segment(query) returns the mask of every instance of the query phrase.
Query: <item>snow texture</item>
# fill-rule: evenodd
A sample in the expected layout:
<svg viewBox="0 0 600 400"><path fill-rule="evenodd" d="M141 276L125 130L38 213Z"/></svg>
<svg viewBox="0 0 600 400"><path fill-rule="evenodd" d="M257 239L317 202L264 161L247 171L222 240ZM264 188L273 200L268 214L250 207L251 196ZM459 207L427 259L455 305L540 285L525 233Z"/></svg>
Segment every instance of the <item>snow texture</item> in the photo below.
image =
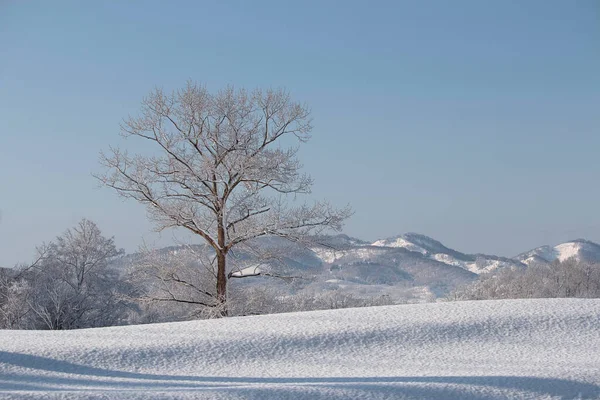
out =
<svg viewBox="0 0 600 400"><path fill-rule="evenodd" d="M555 399L600 398L600 300L562 299L543 299L419 304L285 314L72 331L0 331L0 399L401 399Z"/></svg>
<svg viewBox="0 0 600 400"><path fill-rule="evenodd" d="M375 241L371 246L390 247L400 247L405 248L410 251L418 252L422 254L428 254L427 250L409 241L402 237L398 237L393 240L386 239Z"/></svg>

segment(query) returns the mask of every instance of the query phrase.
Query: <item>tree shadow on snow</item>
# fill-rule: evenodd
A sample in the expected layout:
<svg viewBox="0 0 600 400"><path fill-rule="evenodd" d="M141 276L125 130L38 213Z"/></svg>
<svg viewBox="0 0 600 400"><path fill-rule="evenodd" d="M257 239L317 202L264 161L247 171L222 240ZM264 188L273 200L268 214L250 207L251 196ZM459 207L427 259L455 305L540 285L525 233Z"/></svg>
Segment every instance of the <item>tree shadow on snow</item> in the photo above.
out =
<svg viewBox="0 0 600 400"><path fill-rule="evenodd" d="M516 391L536 397L585 398L600 398L600 386L593 384L565 379L517 376L434 376L394 377L222 377L167 375L131 372L99 368L33 355L0 351L0 364L40 371L36 372L5 372L0 374L0 391L72 391L135 390L176 391L221 390L251 394L253 398L345 398L368 392L371 397L377 393L385 398L439 398L450 399L454 398L480 400L506 397L506 391ZM57 376L47 373L63 373L77 376Z"/></svg>

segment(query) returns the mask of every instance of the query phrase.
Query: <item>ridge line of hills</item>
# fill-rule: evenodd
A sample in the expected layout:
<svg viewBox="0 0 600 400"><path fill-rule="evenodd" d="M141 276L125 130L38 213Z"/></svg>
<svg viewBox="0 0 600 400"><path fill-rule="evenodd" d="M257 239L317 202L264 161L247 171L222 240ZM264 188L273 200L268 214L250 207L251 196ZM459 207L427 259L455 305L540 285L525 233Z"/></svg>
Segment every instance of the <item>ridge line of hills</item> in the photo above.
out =
<svg viewBox="0 0 600 400"><path fill-rule="evenodd" d="M286 293L297 293L303 291L322 293L333 291L358 296L369 297L388 296L395 302L425 301L444 296L456 288L474 281L483 273L493 274L505 268L525 268L533 263L550 265L555 259L562 260L572 257L582 261L600 262L600 245L589 240L579 239L552 246L540 246L511 258L492 255L463 253L447 247L440 242L422 234L407 233L385 239L369 242L342 234L314 238L318 244L306 247L275 237L261 238L252 243L252 248L260 248L269 254L279 254L271 259L258 259L251 253L240 250L235 255L235 277L248 276L249 279L237 279L235 283L241 286L263 285L261 280L249 277L261 274L275 276L301 276L307 278L306 282L290 285L282 280L272 280L268 283ZM159 250L166 258L186 251L186 246L172 246ZM136 255L128 255L131 262Z"/></svg>
<svg viewBox="0 0 600 400"><path fill-rule="evenodd" d="M473 282L483 273L493 274L506 268L522 269L534 264L550 265L555 260L563 261L574 256L579 261L600 262L600 244L584 239L578 239L551 246L547 245L538 247L511 258L492 255L463 253L445 246L439 241L425 235L414 233L407 233L370 242L343 234L314 237L316 245L305 246L276 237L266 237L255 240L251 245L253 251L241 249L232 254L231 271L235 278L248 276L248 279L236 279L235 286L248 288L265 284L260 280L249 276L264 275L284 277L303 277L293 283L283 279L271 279L268 285L284 295L303 293L320 294L327 293L346 294L358 297L376 297L387 296L393 303L426 301L445 296L456 288ZM204 246L199 245L186 246L171 246L156 250L156 254L164 260L166 265L184 265L189 269L188 274L194 274L193 269L198 267ZM142 255L138 253L130 253L115 261L113 265L124 273L141 259ZM176 257L184 256L184 263L176 262ZM260 249L261 257L257 258L255 249Z"/></svg>

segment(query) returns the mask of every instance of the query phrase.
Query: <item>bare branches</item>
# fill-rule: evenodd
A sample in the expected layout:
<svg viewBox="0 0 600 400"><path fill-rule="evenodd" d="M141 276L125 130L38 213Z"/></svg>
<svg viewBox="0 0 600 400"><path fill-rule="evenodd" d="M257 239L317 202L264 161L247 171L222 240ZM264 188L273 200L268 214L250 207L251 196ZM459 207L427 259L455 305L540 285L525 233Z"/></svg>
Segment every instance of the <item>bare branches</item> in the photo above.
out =
<svg viewBox="0 0 600 400"><path fill-rule="evenodd" d="M134 263L131 278L137 282L141 291L134 299L143 302L168 302L209 307L216 307L218 304L216 291L212 290L210 282L215 279L215 268L213 260L204 248L197 250L190 246L182 246L176 250L168 251L162 251L143 249L140 259ZM204 267L199 269L199 264Z"/></svg>
<svg viewBox="0 0 600 400"><path fill-rule="evenodd" d="M182 227L198 235L215 250L217 261L217 299L224 299L226 273L225 266L227 252L240 243L260 236L271 235L293 238L316 232L326 228L340 229L343 220L350 215L350 209L336 210L326 203L288 207L281 200L281 196L311 193L312 178L300 172L302 166L297 157L298 148L284 149L277 145L280 138L289 137L305 143L310 137L311 125L309 109L304 105L293 101L285 90L257 90L249 92L228 87L213 95L203 87L188 81L187 87L168 95L158 88L143 100L140 116L127 118L122 125L122 136L142 139L155 145L156 154L150 155L131 155L118 149L111 148L109 154L101 154L100 160L106 171L97 177L102 183L124 197L134 199L145 206L158 231L170 227Z"/></svg>
<svg viewBox="0 0 600 400"><path fill-rule="evenodd" d="M327 229L341 229L343 221L352 214L351 208L347 207L341 210L335 209L325 202L316 202L312 206L306 205L295 207L288 207L286 203L281 201L271 205L274 212L266 215L259 221L256 220L262 216L257 213L256 218L250 221L241 219L236 231L230 235L231 241L229 245L231 248L242 242L259 237L270 235L282 237L293 241L297 241L311 234L318 234Z"/></svg>
<svg viewBox="0 0 600 400"><path fill-rule="evenodd" d="M22 268L7 280L0 279L0 324L14 328L68 329L110 325L116 323L124 314L124 306L117 298L117 292L123 288L116 273L110 268L110 263L122 255L123 251L115 247L113 238L105 238L94 223L84 219L75 228L68 230L54 241L38 249L39 256L33 264Z"/></svg>

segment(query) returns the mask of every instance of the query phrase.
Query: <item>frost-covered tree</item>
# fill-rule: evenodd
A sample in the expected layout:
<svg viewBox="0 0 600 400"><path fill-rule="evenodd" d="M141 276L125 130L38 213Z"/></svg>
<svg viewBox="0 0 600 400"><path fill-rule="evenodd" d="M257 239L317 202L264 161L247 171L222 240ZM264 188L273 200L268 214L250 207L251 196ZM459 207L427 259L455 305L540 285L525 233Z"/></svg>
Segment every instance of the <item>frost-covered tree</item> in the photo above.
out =
<svg viewBox="0 0 600 400"><path fill-rule="evenodd" d="M561 261L556 261L550 264L533 264L524 269L504 269L497 273L484 275L477 281L454 292L450 297L454 299L468 299L472 300L483 299L541 298L573 297L588 298L600 298L600 264L581 261L574 258Z"/></svg>
<svg viewBox="0 0 600 400"><path fill-rule="evenodd" d="M25 326L25 320L30 310L26 301L28 293L30 289L27 281L18 276L17 271L11 271L0 268L0 328L5 329L18 329Z"/></svg>
<svg viewBox="0 0 600 400"><path fill-rule="evenodd" d="M122 255L123 251L116 248L113 238L104 237L96 224L84 218L76 227L68 230L54 241L38 249L41 255L34 268L26 275L30 290L27 301L32 312L36 315L37 325L49 329L69 329L112 325L117 322L122 312L123 305L118 295L121 284L117 272L110 268L110 262Z"/></svg>
<svg viewBox="0 0 600 400"><path fill-rule="evenodd" d="M44 253L40 251L37 259L30 265L21 264L10 269L0 268L0 328L5 329L25 329L35 327L35 317L31 307L31 300L33 297L33 290L32 283L37 272L37 269L42 260Z"/></svg>
<svg viewBox="0 0 600 400"><path fill-rule="evenodd" d="M152 143L156 153L131 155L113 147L109 154L101 154L101 160L106 172L98 176L102 183L126 198L131 198L146 206L149 215L158 230L181 226L201 238L214 252L213 266L216 282L214 296L207 305L218 308L226 315L225 301L227 297L228 255L233 249L257 237L275 235L296 240L326 228L341 229L342 223L350 214L349 208L338 210L326 202L310 204L297 204L296 195L309 193L313 179L300 172L301 165L297 157L297 147L288 147L294 140L301 143L308 141L311 128L310 114L307 107L292 100L285 90L252 91L226 89L213 94L197 84L189 83L181 90L168 95L157 89L143 100L141 116L127 118L122 125L122 135Z"/></svg>

